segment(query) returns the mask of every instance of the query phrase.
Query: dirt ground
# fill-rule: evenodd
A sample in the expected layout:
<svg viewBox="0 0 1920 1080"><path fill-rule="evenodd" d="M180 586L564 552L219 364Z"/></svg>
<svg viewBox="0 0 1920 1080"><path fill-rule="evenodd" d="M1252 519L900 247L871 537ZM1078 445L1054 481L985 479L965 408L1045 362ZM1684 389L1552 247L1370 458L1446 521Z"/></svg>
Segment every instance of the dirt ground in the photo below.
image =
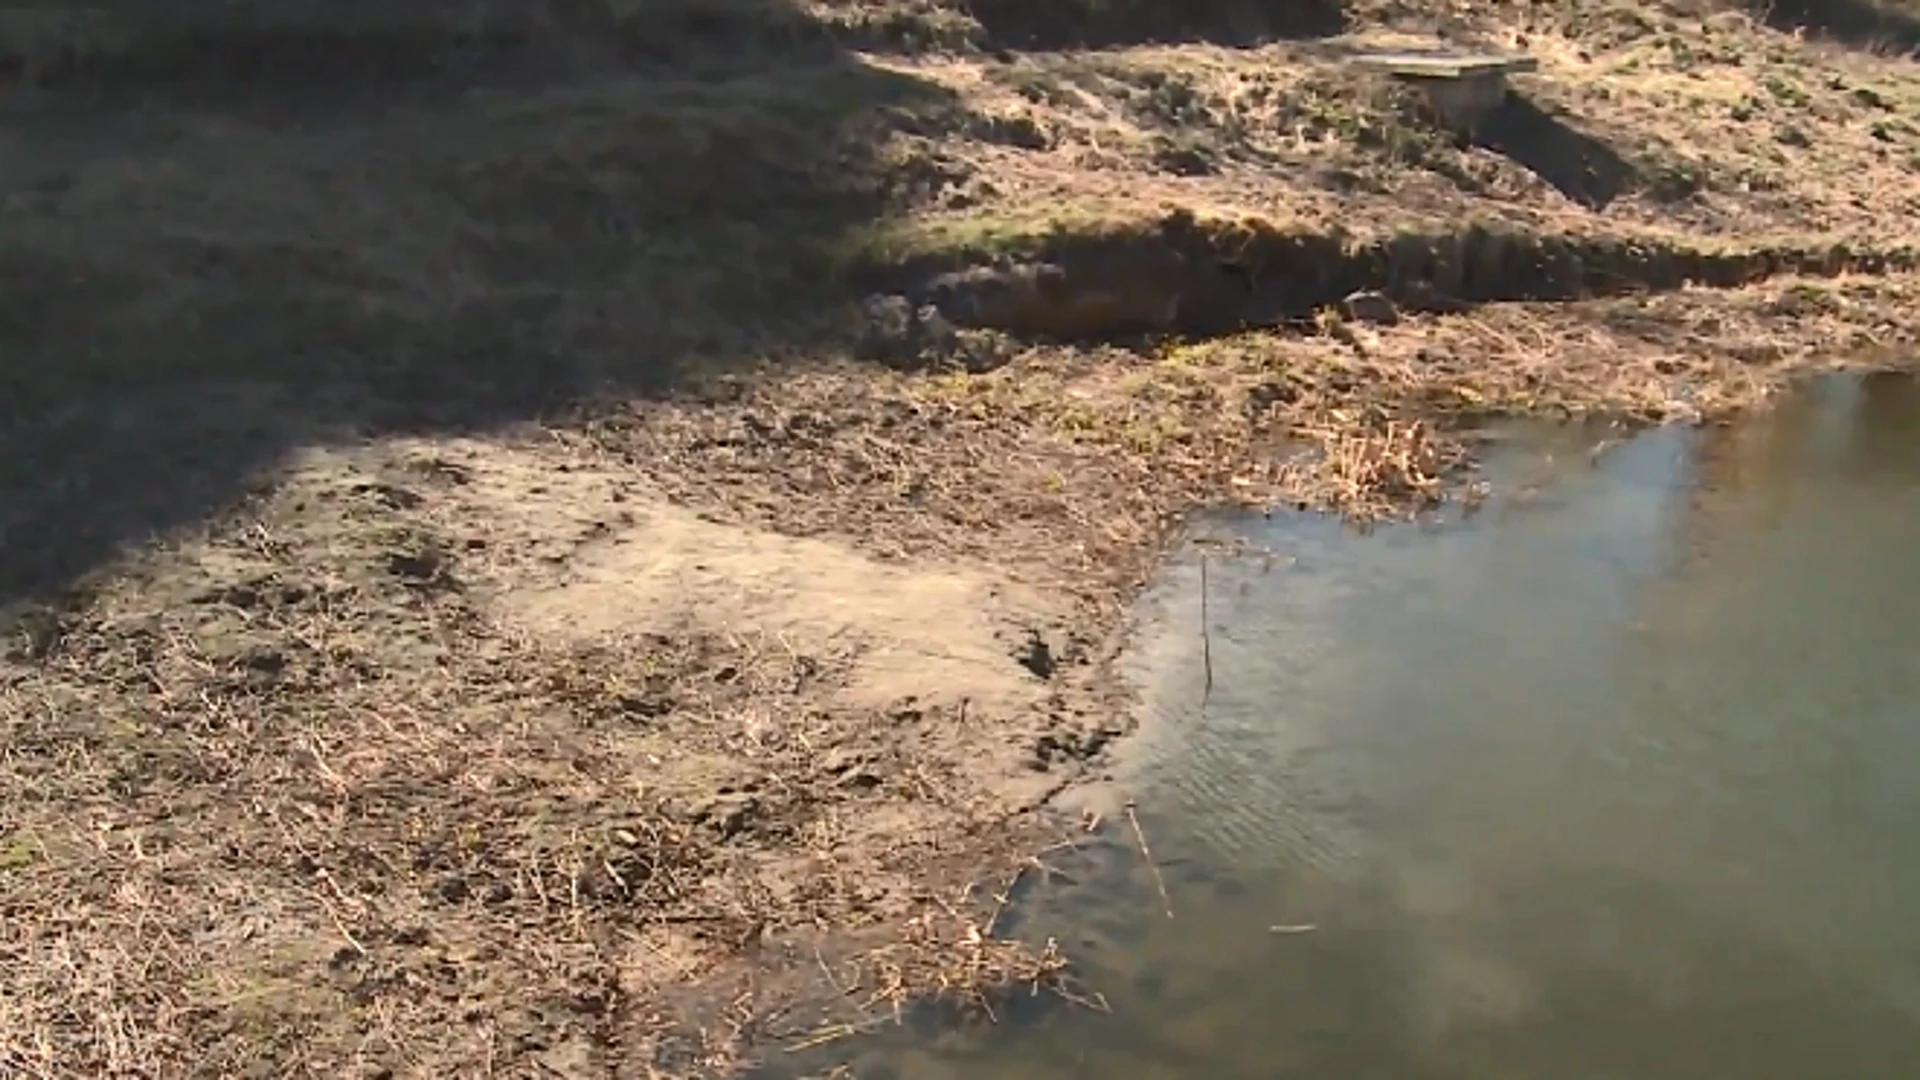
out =
<svg viewBox="0 0 1920 1080"><path fill-rule="evenodd" d="M1050 806L1132 728L1127 688L1111 675L1131 598L1196 505L1305 506L1365 520L1488 495L1472 470L1476 423L1513 414L1645 423L1727 418L1815 370L1908 368L1920 330L1920 87L1902 6L1467 2L1304 4L955 0L579 0L519 6L206 3L159 18L108 3L85 21L19 14L0 24L0 207L0 994L0 1073L13 1077L722 1075L787 1047L849 1036L931 998L964 1008L1036 986L1075 996L1069 956L996 933L1009 888L1037 854L1082 833ZM1540 56L1488 133L1464 140L1338 60L1349 31L1375 41L1471 40Z"/></svg>

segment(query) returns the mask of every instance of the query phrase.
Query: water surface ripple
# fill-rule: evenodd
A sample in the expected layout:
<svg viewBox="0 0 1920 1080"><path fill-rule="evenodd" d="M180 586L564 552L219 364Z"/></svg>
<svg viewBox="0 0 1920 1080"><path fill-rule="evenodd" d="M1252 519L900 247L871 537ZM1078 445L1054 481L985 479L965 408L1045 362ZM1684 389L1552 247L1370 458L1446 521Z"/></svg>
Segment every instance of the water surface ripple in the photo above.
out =
<svg viewBox="0 0 1920 1080"><path fill-rule="evenodd" d="M1169 921L1123 832L1107 847L1065 860L1074 881L1038 890L1022 929L1059 936L1114 1005L1113 1017L1059 1008L933 1041L902 1034L868 1044L854 1074L908 1078L1290 1078L1608 1080L1920 1078L1920 390L1904 380L1832 380L1787 401L1774 415L1731 428L1647 433L1591 460L1576 433L1524 433L1492 457L1500 486L1539 492L1465 520L1356 535L1313 517L1240 522L1234 528L1274 557L1209 558L1213 687L1203 709L1197 560L1180 560L1142 607L1146 627L1133 658L1147 720L1121 766L1121 787L1137 798L1177 912Z"/></svg>

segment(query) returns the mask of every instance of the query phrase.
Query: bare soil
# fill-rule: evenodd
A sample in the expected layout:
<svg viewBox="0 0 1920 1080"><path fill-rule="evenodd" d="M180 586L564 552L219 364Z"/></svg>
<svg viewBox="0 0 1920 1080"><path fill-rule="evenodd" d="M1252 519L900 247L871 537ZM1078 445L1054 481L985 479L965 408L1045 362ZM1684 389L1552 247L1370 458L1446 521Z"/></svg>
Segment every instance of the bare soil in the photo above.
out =
<svg viewBox="0 0 1920 1080"><path fill-rule="evenodd" d="M695 1076L859 1031L917 1000L976 1006L1037 986L1073 996L1069 957L997 933L1009 884L1036 853L1079 833L1049 808L1132 724L1108 660L1124 642L1126 603L1193 506L1298 504L1366 520L1488 495L1471 469L1478 425L1513 414L1640 423L1721 421L1814 371L1907 369L1920 334L1920 111L1903 7L1856 3L1840 19L1706 2L1353 4L690 0L489 5L213 4L158 17L108 4L83 21L22 14L0 28L0 209L0 1044L5 1076ZM1453 138L1401 92L1357 77L1338 59L1354 32L1376 42L1451 39L1529 50L1544 62L1479 139Z"/></svg>

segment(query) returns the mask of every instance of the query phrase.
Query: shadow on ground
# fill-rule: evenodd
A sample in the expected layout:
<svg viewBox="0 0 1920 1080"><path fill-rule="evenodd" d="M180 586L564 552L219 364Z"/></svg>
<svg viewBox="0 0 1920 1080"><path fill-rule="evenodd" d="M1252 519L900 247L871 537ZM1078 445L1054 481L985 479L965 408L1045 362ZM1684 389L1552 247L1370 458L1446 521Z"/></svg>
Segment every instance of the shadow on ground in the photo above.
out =
<svg viewBox="0 0 1920 1080"><path fill-rule="evenodd" d="M1571 127L1517 93L1510 93L1501 106L1482 122L1474 139L1476 145L1504 156L1538 176L1570 200L1591 210L1604 210L1634 182L1634 168L1605 143Z"/></svg>
<svg viewBox="0 0 1920 1080"><path fill-rule="evenodd" d="M1857 49L1913 54L1920 51L1920 12L1873 0L1749 0L1749 6L1769 27L1786 32L1803 32Z"/></svg>
<svg viewBox="0 0 1920 1080"><path fill-rule="evenodd" d="M990 44L1011 48L1052 49L1202 42L1230 45L1250 45L1272 40L1329 37L1348 29L1343 0L1193 0L1174 4L1161 0L971 0L965 7L981 26Z"/></svg>
<svg viewBox="0 0 1920 1080"><path fill-rule="evenodd" d="M127 544L219 514L263 471L303 444L395 432L487 429L544 416L602 391L647 395L674 391L690 372L756 360L804 338L834 295L829 269L837 249L900 202L903 186L943 183L939 161L878 160L888 130L944 122L956 104L933 86L866 65L783 0L662 0L617 20L600 3L551 3L540 19L487 16L488 5L441 0L409 8L292 3L256 7L193 3L160 17L107 15L81 26L0 27L0 64L19 89L0 105L0 196L9 212L0 265L0 606L55 597Z"/></svg>

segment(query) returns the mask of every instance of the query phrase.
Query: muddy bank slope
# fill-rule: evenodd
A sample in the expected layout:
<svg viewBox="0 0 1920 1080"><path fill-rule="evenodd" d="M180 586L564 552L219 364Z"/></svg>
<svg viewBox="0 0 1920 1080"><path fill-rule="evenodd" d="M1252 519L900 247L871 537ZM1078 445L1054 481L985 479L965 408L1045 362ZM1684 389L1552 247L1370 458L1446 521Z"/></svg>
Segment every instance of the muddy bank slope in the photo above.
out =
<svg viewBox="0 0 1920 1080"><path fill-rule="evenodd" d="M713 1071L941 987L959 997L1059 977L1061 957L994 938L997 882L1062 830L1038 811L1129 725L1102 660L1177 513L1197 503L1291 501L1366 516L1467 494L1473 421L1499 412L1686 420L1748 407L1807 370L1905 364L1915 337L1920 82L1903 56L1772 24L1734 4L1588 5L1307 5L848 0L465 5L183 4L166 17L102 4L87 21L23 16L0 27L4 126L0 402L0 1070L15 1075L684 1075ZM1350 33L1525 47L1543 62L1477 139L1454 138L1396 90L1355 77L1338 58Z"/></svg>

